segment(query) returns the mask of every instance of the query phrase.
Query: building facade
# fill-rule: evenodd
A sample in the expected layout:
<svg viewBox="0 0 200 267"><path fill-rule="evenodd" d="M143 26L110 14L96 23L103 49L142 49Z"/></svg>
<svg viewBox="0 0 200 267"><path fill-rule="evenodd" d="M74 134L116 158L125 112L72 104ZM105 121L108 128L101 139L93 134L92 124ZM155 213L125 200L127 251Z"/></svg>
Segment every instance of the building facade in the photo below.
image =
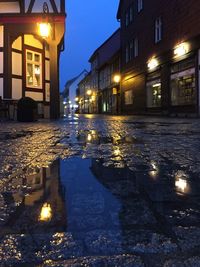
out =
<svg viewBox="0 0 200 267"><path fill-rule="evenodd" d="M42 1L38 0L21 0L19 1L0 1L0 95L4 101L8 101L12 105L12 101L16 101L23 97L30 97L39 103L38 110L41 116L48 118L57 119L59 116L59 107L60 103L59 98L59 60L60 54L64 47L65 17L65 0Z"/></svg>
<svg viewBox="0 0 200 267"><path fill-rule="evenodd" d="M80 74L75 77L71 79L66 82L65 87L62 93L61 93L63 101L63 113L64 117L68 114L72 113L77 112L79 99L77 91L78 87L78 85L83 78L88 74L88 72L87 70L83 70Z"/></svg>
<svg viewBox="0 0 200 267"><path fill-rule="evenodd" d="M120 31L119 29L113 33L101 46L96 49L90 58L89 61L91 65L91 70L89 74L79 83L79 88L80 100L79 105L81 113L101 113L116 114L120 112L120 91L119 80L116 80L116 77L120 78Z"/></svg>
<svg viewBox="0 0 200 267"><path fill-rule="evenodd" d="M199 96L200 96L199 68L200 64L200 19L199 15L200 7L198 1L192 0L188 1L184 0L171 1L153 0L120 0L117 17L120 21L121 27L121 69L122 79L121 83L122 97L122 112L128 114L141 113L180 114L199 114L200 106Z"/></svg>
<svg viewBox="0 0 200 267"><path fill-rule="evenodd" d="M79 83L78 85L77 96L79 100L79 113L82 114L86 114L93 113L93 107L92 103L94 99L92 101L92 90L90 89L91 87L92 79L91 72L89 72Z"/></svg>

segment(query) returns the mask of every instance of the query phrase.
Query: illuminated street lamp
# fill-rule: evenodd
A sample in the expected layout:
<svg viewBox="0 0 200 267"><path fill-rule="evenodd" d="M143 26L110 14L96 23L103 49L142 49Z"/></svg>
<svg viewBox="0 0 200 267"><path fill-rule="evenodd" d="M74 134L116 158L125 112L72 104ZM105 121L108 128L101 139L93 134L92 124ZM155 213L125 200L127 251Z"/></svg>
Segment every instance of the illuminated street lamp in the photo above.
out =
<svg viewBox="0 0 200 267"><path fill-rule="evenodd" d="M49 23L41 22L42 23L38 23L38 32L41 37L45 39L49 37L50 36L51 28L50 24Z"/></svg>
<svg viewBox="0 0 200 267"><path fill-rule="evenodd" d="M115 74L113 78L113 80L115 83L119 83L121 80L121 75L119 74Z"/></svg>
<svg viewBox="0 0 200 267"><path fill-rule="evenodd" d="M87 94L89 97L92 93L92 90L88 89L90 90L87 90Z"/></svg>

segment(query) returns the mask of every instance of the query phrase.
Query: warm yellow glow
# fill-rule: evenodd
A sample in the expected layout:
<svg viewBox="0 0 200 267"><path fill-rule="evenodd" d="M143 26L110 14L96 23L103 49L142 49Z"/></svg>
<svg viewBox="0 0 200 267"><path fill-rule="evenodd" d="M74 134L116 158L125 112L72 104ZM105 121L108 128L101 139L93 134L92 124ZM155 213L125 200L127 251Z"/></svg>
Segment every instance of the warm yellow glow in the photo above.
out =
<svg viewBox="0 0 200 267"><path fill-rule="evenodd" d="M149 175L154 179L156 179L157 178L159 173L159 169L157 163L153 161L151 161L151 164L150 162L152 169L153 170L149 171Z"/></svg>
<svg viewBox="0 0 200 267"><path fill-rule="evenodd" d="M87 139L89 142L92 141L92 135L90 134L88 134Z"/></svg>
<svg viewBox="0 0 200 267"><path fill-rule="evenodd" d="M147 64L149 70L152 70L156 68L157 66L158 68L159 63L157 59L155 58L153 58L149 60Z"/></svg>
<svg viewBox="0 0 200 267"><path fill-rule="evenodd" d="M48 38L50 34L50 30L51 28L49 23L40 23L38 24L39 26L39 35L44 38Z"/></svg>
<svg viewBox="0 0 200 267"><path fill-rule="evenodd" d="M115 83L119 83L121 80L121 75L120 74L116 74L115 76L114 74L113 80Z"/></svg>
<svg viewBox="0 0 200 267"><path fill-rule="evenodd" d="M153 85L153 88L161 86L161 83L157 83Z"/></svg>
<svg viewBox="0 0 200 267"><path fill-rule="evenodd" d="M35 67L35 73L36 75L40 75L41 73L40 68L36 66Z"/></svg>
<svg viewBox="0 0 200 267"><path fill-rule="evenodd" d="M91 95L92 94L92 90L87 90L87 95Z"/></svg>
<svg viewBox="0 0 200 267"><path fill-rule="evenodd" d="M77 98L76 96L75 101L78 102L79 100L78 96Z"/></svg>
<svg viewBox="0 0 200 267"><path fill-rule="evenodd" d="M177 45L174 50L174 55L177 57L183 56L189 52L189 44L187 43L182 43L178 45Z"/></svg>
<svg viewBox="0 0 200 267"><path fill-rule="evenodd" d="M52 210L50 204L46 203L42 206L42 207L39 218L39 221L50 221L52 217Z"/></svg>
<svg viewBox="0 0 200 267"><path fill-rule="evenodd" d="M121 153L119 148L117 146L114 150L114 156L119 156Z"/></svg>
<svg viewBox="0 0 200 267"><path fill-rule="evenodd" d="M186 192L185 191L187 187L187 181L183 179L179 178L175 183L175 185L177 188L178 189L182 191L182 192Z"/></svg>
<svg viewBox="0 0 200 267"><path fill-rule="evenodd" d="M95 101L95 95L92 95L91 100L94 101Z"/></svg>

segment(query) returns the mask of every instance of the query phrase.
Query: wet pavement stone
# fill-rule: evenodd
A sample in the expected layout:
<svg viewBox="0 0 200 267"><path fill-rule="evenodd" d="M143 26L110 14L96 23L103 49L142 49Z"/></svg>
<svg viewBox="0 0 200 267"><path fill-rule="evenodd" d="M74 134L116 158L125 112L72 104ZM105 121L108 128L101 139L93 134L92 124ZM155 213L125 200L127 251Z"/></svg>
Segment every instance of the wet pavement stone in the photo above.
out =
<svg viewBox="0 0 200 267"><path fill-rule="evenodd" d="M159 267L200 266L200 185L199 181L200 173L200 125L198 119L155 118L147 117L131 117L97 116L90 115L86 116L73 116L56 122L42 121L34 123L1 122L0 137L0 266L142 266ZM42 223L39 219L43 203L50 203L52 210L52 217L50 221Z"/></svg>

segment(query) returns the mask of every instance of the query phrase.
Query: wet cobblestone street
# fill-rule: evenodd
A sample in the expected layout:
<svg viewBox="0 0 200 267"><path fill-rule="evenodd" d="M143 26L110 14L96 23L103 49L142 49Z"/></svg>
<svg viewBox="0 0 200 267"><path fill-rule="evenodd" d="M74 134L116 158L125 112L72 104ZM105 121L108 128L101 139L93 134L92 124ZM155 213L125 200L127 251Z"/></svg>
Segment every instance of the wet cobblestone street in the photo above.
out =
<svg viewBox="0 0 200 267"><path fill-rule="evenodd" d="M56 122L43 121L35 123L29 123L1 122L0 135L0 260L0 266L65 266L69 267L88 266L111 266L138 267L142 266L163 267L196 267L200 265L200 121L196 119L98 116L89 115L85 116L72 116Z"/></svg>

